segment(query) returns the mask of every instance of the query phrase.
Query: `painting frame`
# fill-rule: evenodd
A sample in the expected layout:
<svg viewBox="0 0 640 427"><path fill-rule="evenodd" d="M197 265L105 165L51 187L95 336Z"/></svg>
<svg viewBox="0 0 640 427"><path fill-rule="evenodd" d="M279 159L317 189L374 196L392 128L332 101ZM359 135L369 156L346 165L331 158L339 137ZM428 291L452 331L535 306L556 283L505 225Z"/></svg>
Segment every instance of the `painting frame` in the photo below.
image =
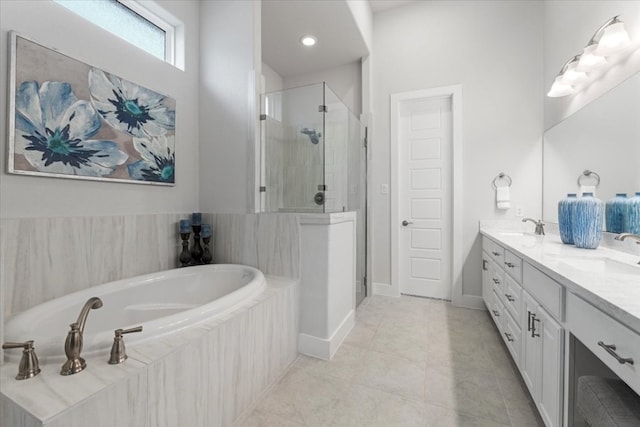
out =
<svg viewBox="0 0 640 427"><path fill-rule="evenodd" d="M176 100L172 97L91 65L12 30L8 34L10 62L8 81L7 170L9 174L55 178L164 186L176 186L175 150L176 146Z"/></svg>

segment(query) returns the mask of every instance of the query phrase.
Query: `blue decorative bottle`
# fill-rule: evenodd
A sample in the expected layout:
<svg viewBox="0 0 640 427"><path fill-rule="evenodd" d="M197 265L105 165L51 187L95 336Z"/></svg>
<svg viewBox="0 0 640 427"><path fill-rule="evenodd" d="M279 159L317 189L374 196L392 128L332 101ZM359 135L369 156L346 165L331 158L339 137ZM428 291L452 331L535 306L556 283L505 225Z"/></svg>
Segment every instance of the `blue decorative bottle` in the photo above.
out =
<svg viewBox="0 0 640 427"><path fill-rule="evenodd" d="M616 196L608 201L605 206L605 217L606 231L613 233L622 233L624 229L624 221L627 197L626 193L617 193Z"/></svg>
<svg viewBox="0 0 640 427"><path fill-rule="evenodd" d="M577 200L576 193L569 193L566 198L563 199L558 202L558 217L560 237L563 243L568 244L574 244L573 235L573 222L572 218L573 214L573 205Z"/></svg>
<svg viewBox="0 0 640 427"><path fill-rule="evenodd" d="M601 200L593 196L592 192L583 193L583 197L577 199L573 205L573 228L572 226L574 245L579 248L593 249L597 248L601 239L603 230L604 204Z"/></svg>
<svg viewBox="0 0 640 427"><path fill-rule="evenodd" d="M625 208L624 223L624 232L636 234L640 234L640 192L636 192L634 196L626 200Z"/></svg>

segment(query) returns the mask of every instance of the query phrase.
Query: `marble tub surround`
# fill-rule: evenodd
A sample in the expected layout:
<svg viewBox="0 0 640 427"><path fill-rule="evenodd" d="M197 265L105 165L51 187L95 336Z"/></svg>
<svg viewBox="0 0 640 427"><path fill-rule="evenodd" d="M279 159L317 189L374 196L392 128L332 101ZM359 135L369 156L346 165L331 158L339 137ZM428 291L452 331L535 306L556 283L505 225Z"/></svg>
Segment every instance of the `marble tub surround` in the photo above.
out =
<svg viewBox="0 0 640 427"><path fill-rule="evenodd" d="M482 234L504 246L556 281L565 286L567 290L581 297L622 323L640 333L640 267L637 255L609 248L602 245L594 250L579 249L571 245L566 245L561 242L559 235L547 231L547 236L535 236L527 231L522 233L513 228L494 228L487 224L482 224L480 230Z"/></svg>
<svg viewBox="0 0 640 427"><path fill-rule="evenodd" d="M124 278L175 268L180 248L177 223L188 214L155 214L145 215L0 219L0 252L2 256L0 275L4 316L8 316L52 299L93 286Z"/></svg>
<svg viewBox="0 0 640 427"><path fill-rule="evenodd" d="M213 230L213 239L214 263L235 263L253 266L259 269L265 274L295 278L300 278L300 229L299 220L300 214L288 213L253 213L251 214L204 214L204 221L212 224Z"/></svg>
<svg viewBox="0 0 640 427"><path fill-rule="evenodd" d="M229 426L277 379L297 355L298 307L299 283L295 280L269 276L264 292L231 311L201 324L151 341L127 345L128 360L121 365L107 365L108 354L88 359L86 371L67 377L59 376L59 364L43 364L41 375L26 381L14 381L17 364L5 364L1 371L2 425L21 426L86 426L89 419L93 427L129 426L133 427L192 426Z"/></svg>

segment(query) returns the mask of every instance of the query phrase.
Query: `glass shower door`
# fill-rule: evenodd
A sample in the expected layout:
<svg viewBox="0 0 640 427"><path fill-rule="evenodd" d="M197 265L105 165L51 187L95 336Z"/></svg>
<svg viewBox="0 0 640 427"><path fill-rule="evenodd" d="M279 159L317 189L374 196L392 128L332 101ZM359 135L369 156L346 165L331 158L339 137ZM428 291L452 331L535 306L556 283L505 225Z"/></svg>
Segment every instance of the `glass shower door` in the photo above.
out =
<svg viewBox="0 0 640 427"><path fill-rule="evenodd" d="M325 139L323 132L323 112L319 108L323 103L323 83L264 94L263 106L266 118L265 129L263 166L264 170L265 212L324 212L324 161Z"/></svg>

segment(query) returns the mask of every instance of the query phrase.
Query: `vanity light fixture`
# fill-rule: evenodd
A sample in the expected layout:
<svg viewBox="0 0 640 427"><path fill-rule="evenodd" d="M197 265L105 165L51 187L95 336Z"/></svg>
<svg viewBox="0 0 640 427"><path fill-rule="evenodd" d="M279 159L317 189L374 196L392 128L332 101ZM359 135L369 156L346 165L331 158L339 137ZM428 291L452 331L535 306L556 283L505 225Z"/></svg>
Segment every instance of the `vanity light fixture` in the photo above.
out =
<svg viewBox="0 0 640 427"><path fill-rule="evenodd" d="M314 46L317 42L317 38L311 35L306 35L302 37L301 36L300 42L305 46L309 47Z"/></svg>
<svg viewBox="0 0 640 427"><path fill-rule="evenodd" d="M627 47L630 43L629 36L624 27L624 23L619 18L619 14L605 22L594 34L587 44L582 53L575 56L565 63L561 70L555 79L550 91L546 95L550 97L560 97L569 95L577 92L576 87L586 82L589 77L587 73L595 71L604 66L607 62L605 58L621 51Z"/></svg>

